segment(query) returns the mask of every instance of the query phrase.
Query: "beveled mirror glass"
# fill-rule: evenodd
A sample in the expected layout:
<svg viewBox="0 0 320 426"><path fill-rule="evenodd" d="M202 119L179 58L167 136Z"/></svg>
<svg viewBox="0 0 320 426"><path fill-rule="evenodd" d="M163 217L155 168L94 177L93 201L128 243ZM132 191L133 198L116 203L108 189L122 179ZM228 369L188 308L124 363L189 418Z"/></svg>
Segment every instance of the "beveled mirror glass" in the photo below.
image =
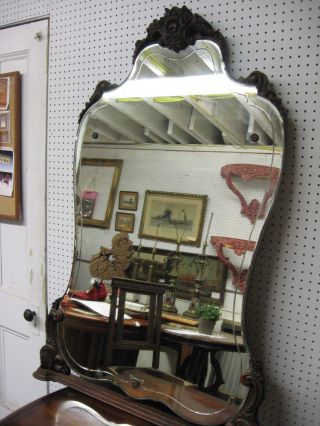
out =
<svg viewBox="0 0 320 426"><path fill-rule="evenodd" d="M101 82L80 121L75 154L75 185L76 237L74 263L70 283L60 306L65 316L58 326L59 345L64 358L74 371L103 385L111 381L133 398L158 400L187 420L199 424L221 424L234 418L241 410L247 398L248 388L240 383L240 376L250 367L250 352L245 342L244 316L249 273L265 222L272 206L279 182L283 159L284 135L282 118L277 108L258 93L262 90L268 95L265 75L256 72L242 82L232 80L226 71L222 55L223 39L205 20L185 9L173 8L149 27L147 39L138 43L133 68L127 80L120 87ZM209 335L200 328L200 311L210 311L210 304L222 313ZM113 306L118 308L113 325L109 321ZM116 316L124 314L124 321L119 332ZM108 220L98 223L97 218L105 218L107 205ZM125 298L125 312L121 307L121 297ZM152 291L160 297L153 300ZM149 330L151 321L155 329ZM116 333L110 338L113 327Z"/></svg>

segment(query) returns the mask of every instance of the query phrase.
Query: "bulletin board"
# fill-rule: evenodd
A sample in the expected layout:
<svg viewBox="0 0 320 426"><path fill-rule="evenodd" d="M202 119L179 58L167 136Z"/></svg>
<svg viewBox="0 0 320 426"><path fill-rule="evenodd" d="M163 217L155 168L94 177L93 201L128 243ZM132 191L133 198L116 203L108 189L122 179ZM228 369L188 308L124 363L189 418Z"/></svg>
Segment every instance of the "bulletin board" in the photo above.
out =
<svg viewBox="0 0 320 426"><path fill-rule="evenodd" d="M20 137L20 82L21 80L19 72L12 72L8 73L0 74L0 219L11 220L20 220L22 217L21 194L21 160Z"/></svg>

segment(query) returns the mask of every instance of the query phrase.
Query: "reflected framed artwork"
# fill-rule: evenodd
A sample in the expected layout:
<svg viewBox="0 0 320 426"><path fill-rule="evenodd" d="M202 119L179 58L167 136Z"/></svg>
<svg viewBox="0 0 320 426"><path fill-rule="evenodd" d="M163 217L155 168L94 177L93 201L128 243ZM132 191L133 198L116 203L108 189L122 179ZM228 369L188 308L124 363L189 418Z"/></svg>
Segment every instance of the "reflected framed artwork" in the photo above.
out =
<svg viewBox="0 0 320 426"><path fill-rule="evenodd" d="M136 245L134 246L134 258L139 261L135 272L135 262L132 262L130 266L127 270L127 274L131 278L135 277L140 280L144 281L148 281L149 266L153 264L153 273L152 277L154 282L160 282L167 279L168 269L167 257L172 258L173 252L166 249L157 248L156 256L153 260L153 247L143 247ZM200 288L200 298L203 303L214 303L219 305L223 305L225 294L225 290L228 273L228 269L217 256L206 255L206 266L203 275L203 281ZM199 269L199 254L180 251L180 259L177 278L175 285L175 294L177 298L190 301L194 294L194 289Z"/></svg>
<svg viewBox="0 0 320 426"><path fill-rule="evenodd" d="M139 238L153 239L191 245L200 246L203 226L208 196L202 195L153 191L145 191L145 197L139 233Z"/></svg>
<svg viewBox="0 0 320 426"><path fill-rule="evenodd" d="M135 215L131 213L128 213L116 212L115 231L132 233L134 231Z"/></svg>
<svg viewBox="0 0 320 426"><path fill-rule="evenodd" d="M120 191L119 196L119 210L128 210L135 211L137 210L138 202L138 192L122 191Z"/></svg>
<svg viewBox="0 0 320 426"><path fill-rule="evenodd" d="M122 168L123 160L117 160L90 158L81 158L81 167L79 173L79 184L78 191L81 202L81 216L78 222L86 226L91 226L109 229L115 202L119 182Z"/></svg>

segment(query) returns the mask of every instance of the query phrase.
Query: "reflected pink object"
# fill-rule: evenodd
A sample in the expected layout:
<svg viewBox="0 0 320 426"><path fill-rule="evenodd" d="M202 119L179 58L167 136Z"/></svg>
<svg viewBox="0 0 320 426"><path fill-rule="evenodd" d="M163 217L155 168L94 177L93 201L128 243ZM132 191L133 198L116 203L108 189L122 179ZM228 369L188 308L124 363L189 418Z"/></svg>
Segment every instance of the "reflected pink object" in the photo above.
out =
<svg viewBox="0 0 320 426"><path fill-rule="evenodd" d="M280 169L278 168L253 164L230 164L221 168L220 176L224 177L229 188L239 199L241 204L241 214L245 215L253 224L257 218L265 218L267 203L275 191L280 174ZM254 199L248 204L239 190L233 183L232 178L236 176L239 177L245 181L248 181L254 178L270 178L270 183L268 189L265 193L262 202L256 199Z"/></svg>
<svg viewBox="0 0 320 426"><path fill-rule="evenodd" d="M252 241L233 238L223 237L211 237L211 244L215 247L218 257L232 273L233 277L232 284L243 293L245 289L248 270L249 269L245 269L239 272L236 267L232 263L224 254L224 248L232 249L234 253L238 256L240 256L246 253L246 251L251 251L253 252L256 246L256 242Z"/></svg>

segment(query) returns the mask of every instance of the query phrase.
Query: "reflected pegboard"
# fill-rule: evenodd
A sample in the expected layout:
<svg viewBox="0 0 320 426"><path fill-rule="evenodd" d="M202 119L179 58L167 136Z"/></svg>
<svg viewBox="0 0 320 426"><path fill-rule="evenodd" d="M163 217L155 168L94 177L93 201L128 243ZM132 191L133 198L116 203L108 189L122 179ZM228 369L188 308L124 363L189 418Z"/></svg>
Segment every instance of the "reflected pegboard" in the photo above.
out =
<svg viewBox="0 0 320 426"><path fill-rule="evenodd" d="M131 57L136 39L145 37L145 27L154 19L163 15L164 8L184 4L202 15L226 36L229 49L229 71L233 77L245 76L255 69L263 70L273 82L275 92L282 97L284 105L289 111L287 146L284 175L277 202L259 250L248 299L250 307L247 314L247 326L249 338L263 362L266 381L266 396L259 415L261 425L302 426L319 425L320 414L319 401L319 262L319 176L319 67L319 0L235 0L227 1L193 0L178 1L96 0L47 1L33 0L1 0L0 25L2 25L50 13L51 34L49 60L48 155L48 293L50 302L60 295L68 282L73 249L73 227L72 166L77 116L99 80L105 79L118 84L126 78L131 67Z"/></svg>

